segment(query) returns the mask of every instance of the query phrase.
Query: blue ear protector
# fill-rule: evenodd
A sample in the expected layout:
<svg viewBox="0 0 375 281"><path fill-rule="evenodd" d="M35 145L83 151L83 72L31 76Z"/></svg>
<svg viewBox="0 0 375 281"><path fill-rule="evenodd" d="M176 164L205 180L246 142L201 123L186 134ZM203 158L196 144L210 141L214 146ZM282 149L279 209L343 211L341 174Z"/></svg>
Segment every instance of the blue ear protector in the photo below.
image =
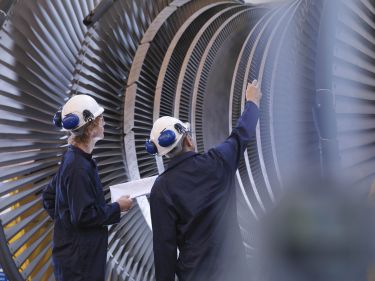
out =
<svg viewBox="0 0 375 281"><path fill-rule="evenodd" d="M158 138L158 144L163 147L167 147L171 145L175 142L176 138L176 134L171 130L163 130Z"/></svg>
<svg viewBox="0 0 375 281"><path fill-rule="evenodd" d="M62 114L61 110L60 110L55 113L55 114L53 118L53 122L55 126L59 128L63 128L67 130L71 130L75 128L79 125L79 120L80 122L78 115L71 113L67 114L62 120ZM83 117L86 123L94 120L94 116L93 115L89 110L84 110L83 113Z"/></svg>
<svg viewBox="0 0 375 281"><path fill-rule="evenodd" d="M167 147L173 144L176 140L176 135L174 131L170 130L166 130L164 129L160 134L158 138L158 144L163 147ZM149 138L145 144L145 148L148 153L154 155L158 153L157 148L153 141L152 142ZM185 127L178 123L177 122L174 126L174 127L177 131L179 134L183 134L187 132L187 130Z"/></svg>
<svg viewBox="0 0 375 281"><path fill-rule="evenodd" d="M147 140L146 140L145 144L145 148L148 153L153 155L157 154L157 148L155 144L149 139Z"/></svg>
<svg viewBox="0 0 375 281"><path fill-rule="evenodd" d="M72 113L68 113L62 120L62 126L64 129L71 130L77 127L79 123L79 118L76 114Z"/></svg>

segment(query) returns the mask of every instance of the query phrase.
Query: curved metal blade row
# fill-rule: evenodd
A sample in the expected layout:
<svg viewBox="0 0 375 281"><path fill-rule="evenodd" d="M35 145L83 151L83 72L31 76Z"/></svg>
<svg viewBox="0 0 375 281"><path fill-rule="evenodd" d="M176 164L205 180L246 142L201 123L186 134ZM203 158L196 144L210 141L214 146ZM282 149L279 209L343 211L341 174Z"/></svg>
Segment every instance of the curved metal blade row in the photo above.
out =
<svg viewBox="0 0 375 281"><path fill-rule="evenodd" d="M218 1L212 0L203 0L201 1L176 1L160 13L156 19L153 28L150 28L144 37L136 54L129 78L126 92L125 103L125 111L129 112L130 118L124 120L125 133L126 149L127 155L135 155L130 160L137 159L138 166L140 177L155 175L159 172L157 164L154 157L147 154L144 148L144 141L149 135L154 119L154 112L153 108L155 97L155 91L160 70L165 55L168 50L169 45L178 30L192 14L205 6Z"/></svg>
<svg viewBox="0 0 375 281"><path fill-rule="evenodd" d="M165 56L158 80L155 96L154 119L162 116L169 115L175 116L186 122L192 122L191 117L192 111L191 107L192 99L192 92L194 81L191 80L190 83L185 83L187 78L195 80L196 76L196 72L201 56L196 54L202 54L208 42L215 32L225 21L228 17L237 11L242 10L246 7L234 2L219 2L207 6L199 10L190 17L186 22L187 26L181 27L170 46L166 56ZM179 116L179 107L185 112L187 116ZM183 84L190 86L188 90L184 89ZM173 42L179 40L178 45L174 46ZM165 164L168 164L167 159L163 159ZM171 53L171 57L169 57L168 53Z"/></svg>
<svg viewBox="0 0 375 281"><path fill-rule="evenodd" d="M207 6L199 10L190 17L178 31L169 46L165 57L164 57L157 83L155 96L154 115L154 119L163 116L174 116L175 104L180 104L177 96L179 91L176 93L179 82L180 75L184 75L182 69L186 70L186 60L191 59L191 54L192 42L197 40L196 38L206 30L207 22L216 18L226 10L234 11L236 9L243 9L244 6L233 2L218 2ZM180 119L185 122L191 121L189 119Z"/></svg>
<svg viewBox="0 0 375 281"><path fill-rule="evenodd" d="M252 51L256 39L267 22L274 12L270 11L262 17L252 29L244 43L238 58L233 76L230 96L229 113L230 122L229 123L229 130L230 132L235 125L242 112L243 89L243 84L245 80L245 70L248 63L250 54ZM248 171L245 161L246 157L240 160L237 176L238 185L253 216L257 219L257 201L258 193L255 187L255 183L252 176ZM253 192L250 191L250 187L252 187Z"/></svg>
<svg viewBox="0 0 375 281"><path fill-rule="evenodd" d="M149 229L140 209L139 205L135 205L122 219L120 223L111 228L109 239L109 245L107 263L107 273L106 280L116 281L133 280L137 280L141 281L146 280L154 280L152 241L152 237L151 230Z"/></svg>
<svg viewBox="0 0 375 281"><path fill-rule="evenodd" d="M254 216L255 221L269 209L280 192L282 181L281 175L286 176L284 168L291 160L278 156L282 153L290 154L293 148L289 145L291 131L294 127L294 139L310 139L312 97L314 86L313 80L309 81L304 77L314 77L314 41L317 37L318 25L315 21L320 16L319 3L314 7L313 1L301 1L291 2L269 12L261 19L249 34L244 44L237 62L231 89L230 106L230 131L241 114L245 99L244 95L247 83L257 79L261 84L263 96L261 103L261 115L256 139L248 145L245 157L241 160L237 176L238 185L243 196L247 210L247 215L239 214L241 224L248 248L248 255L252 255L254 234L251 230L257 226L240 217ZM318 144L316 136L311 144L301 146L301 150L315 147L316 161L318 161ZM307 41L312 43L309 47L302 43ZM299 81L303 81L303 87L298 85ZM282 130L290 130L284 134ZM279 134L279 129L283 135Z"/></svg>
<svg viewBox="0 0 375 281"><path fill-rule="evenodd" d="M209 19L207 21L196 35L190 45L183 62L178 78L178 82L176 91L176 95L173 106L174 115L186 122L193 122L193 114L192 106L193 100L194 86L199 78L198 74L199 65L201 64L205 50L209 49L208 46L212 38L219 28L222 28L227 19L246 8L244 6L233 5L223 8L222 10ZM193 128L193 133L198 143L197 136ZM199 140L200 144L204 143L201 137Z"/></svg>
<svg viewBox="0 0 375 281"><path fill-rule="evenodd" d="M235 69L235 63L240 54L241 48L249 34L260 18L266 11L266 9L249 7L245 7L229 16L225 21L213 34L210 40L208 40L203 52L197 53L201 56L199 62L194 69L196 75L192 89L191 119L192 127L195 132L197 142L198 150L203 151L223 140L227 136L228 132L213 138L209 136L210 132L210 127L221 126L225 125L220 122L214 125L213 122L218 116L214 117L211 121L207 121L213 113L223 106L226 108L225 112L229 112L228 103L225 99L221 100L217 95L226 95L229 101L229 92L231 85L231 80L225 80L225 77L232 77ZM253 223L253 218L245 204L238 204L239 219L244 237L251 237L249 233L252 229L249 225ZM250 239L245 238L245 245L251 253ZM242 201L243 194L239 193L239 197L238 201ZM235 42L237 46L232 45L231 42ZM227 63L223 69L223 62ZM217 93L215 96L210 93ZM220 127L215 129L220 131ZM265 17L264 15L261 20Z"/></svg>
<svg viewBox="0 0 375 281"><path fill-rule="evenodd" d="M82 22L83 17L100 1L15 1L4 22L0 31L0 52L1 84L0 105L2 113L0 119L0 215L2 240L0 254L2 260L8 260L7 264L3 265L11 280L35 279L40 280L51 276L52 270L49 258L52 227L47 215L42 210L40 192L57 169L66 139L63 133L53 127L51 120L54 112L58 109L67 97L70 83L86 29Z"/></svg>
<svg viewBox="0 0 375 281"><path fill-rule="evenodd" d="M252 10L254 8L248 7L249 8L244 7L244 9L237 11L232 15L218 28L210 39L203 53L198 66L196 74L196 78L193 86L191 110L192 114L191 120L192 128L195 133L198 151L203 152L205 149L203 131L204 133L203 122L204 118L203 114L204 108L204 102L206 87L212 66L218 52L231 33L236 32L247 34L251 29L256 20L256 11Z"/></svg>
<svg viewBox="0 0 375 281"><path fill-rule="evenodd" d="M232 102L231 107L231 111L232 123L230 129L239 117L243 107L244 97L243 95L246 88L247 80L246 78L249 74L251 68L252 79L258 78L259 74L257 68L261 65L260 60L266 46L266 41L278 20L282 19L286 15L284 6L276 11L270 12L263 17L252 30L247 38L236 66L235 78L233 82L231 97ZM239 171L239 182L246 188L244 196L246 197L254 216L258 218L258 213L265 210L264 203L262 202L261 193L266 191L264 179L261 171L255 139L247 149L248 153L252 152L250 156L241 160ZM258 58L254 57L257 53ZM263 42L259 41L263 38Z"/></svg>
<svg viewBox="0 0 375 281"><path fill-rule="evenodd" d="M272 42L271 32L278 28L278 24L288 15L288 11L284 6L271 14L265 21L261 28L258 28L259 32L255 33L253 37L249 37L255 41L249 41L251 50L248 58L248 62L243 70L245 79L240 82L242 85L240 88L241 108L243 108L244 99L243 94L245 91L247 82L256 79L260 79L260 83L262 82L260 70L262 58L267 56L267 52L266 48L268 42ZM250 185L245 185L248 187L253 186L250 193L254 192L256 198L260 207L264 211L272 197L274 193L270 189L269 179L263 163L262 151L260 148L260 141L258 138L248 144L247 152L244 159L246 168L244 181L248 182L250 179ZM254 210L256 210L254 207L258 205L253 205ZM243 174L245 169L241 170Z"/></svg>
<svg viewBox="0 0 375 281"><path fill-rule="evenodd" d="M302 171L307 171L319 163L319 141L313 120L312 109L315 98L315 73L316 69L315 59L320 17L322 6L322 1L302 1L299 8L298 16L292 26L291 33L286 37L280 49L280 59L274 71L274 75L272 79L271 94L273 98L272 109L273 119L271 125L271 140L274 144L275 163L278 163L278 169L282 176L280 185L282 186L283 181L288 181L292 177L298 176Z"/></svg>
<svg viewBox="0 0 375 281"><path fill-rule="evenodd" d="M314 79L315 73L314 61L319 22L316 21L320 14L319 1L294 1L285 12L290 14L283 17L275 23L275 28L271 32L266 46L261 57L255 52L253 57L254 65L249 67L248 82L252 81L255 77L259 77L264 95L261 106L262 110L257 137L257 148L259 156L259 164L251 163L251 159L258 159L248 150L250 166L261 172L254 176L256 183L258 175L263 175L265 187L262 189L268 191L269 199L265 193L261 195L267 208L274 200L282 184L281 175L288 177L285 167L292 167L294 176L298 170L296 165L303 165L304 159L312 153L317 156L310 159L308 165L317 164L318 148L318 143L312 118L311 109L314 101L315 89ZM289 158L292 153L293 161L287 158L278 158L280 152ZM271 58L277 54L276 61L271 65ZM282 73L289 73L289 77L281 78ZM284 139L278 136L279 131L284 134ZM276 81L280 81L280 85L271 85ZM278 118L270 119L277 114Z"/></svg>
<svg viewBox="0 0 375 281"><path fill-rule="evenodd" d="M193 88L197 77L197 73L200 61L201 61L203 53L212 37L221 25L231 16L235 13L243 9L243 7L235 5L236 6L231 5L230 7L224 8L209 19L205 23L196 35L190 45L183 62L178 77L178 82L176 90L176 94L173 107L174 107L173 112L175 116L185 122L191 122L191 109Z"/></svg>
<svg viewBox="0 0 375 281"><path fill-rule="evenodd" d="M333 71L333 91L335 98L335 102L338 133L339 150L341 158L341 163L344 170L343 174L348 175L349 180L359 188L363 188L362 191L365 196L374 179L375 175L375 64L375 1L361 0L359 1L343 1L338 12L338 24L335 41Z"/></svg>
<svg viewBox="0 0 375 281"><path fill-rule="evenodd" d="M298 4L293 2L293 5L283 6L276 11L269 18L260 31L255 40L248 60L249 62L245 69L245 77L248 77L242 81L242 94L245 92L247 83L257 78L263 87L263 73L266 70L264 61L275 48L280 41L276 41L274 37L285 29L287 21L293 17L294 6ZM263 153L269 151L269 147L263 145L263 141L266 142L270 139L263 130L262 124L268 121L267 118L269 108L267 108L267 94L266 93L262 99L259 131L255 140L249 144L245 154L245 159L246 167L250 177L252 177L251 182L254 182L258 195L260 205L263 211L267 210L274 199L274 191L271 189L272 180L274 177L271 172L272 166L266 166L266 160ZM268 158L267 164L273 160ZM273 184L272 189L277 187ZM242 107L244 102L242 97Z"/></svg>
<svg viewBox="0 0 375 281"><path fill-rule="evenodd" d="M169 1L153 1L151 5L148 1L140 0L138 1L116 1L110 9L87 34L81 50L79 60L76 67L71 85L71 94L91 94L105 109L105 139L96 146L95 154L100 170L101 180L107 192L109 185L129 181L131 175L126 163L124 145L124 132L123 128L125 87L138 45L152 21Z"/></svg>
<svg viewBox="0 0 375 281"><path fill-rule="evenodd" d="M251 76L251 80L256 78L261 84L262 80L263 70L265 72L264 59L271 59L269 52L270 46L275 47L280 41L273 39L275 33L280 34L280 29L287 29L286 18L293 19L293 15L290 11L293 5L288 5L265 15L258 23L249 34L241 51L241 54L236 65L235 77L232 83L231 101L230 108L231 122L230 127L234 124L239 116L244 105L244 93L249 79L244 79L244 77ZM269 205L271 191L267 189L259 163L259 158L255 140L249 144L245 157L241 160L237 176L237 180L240 188L239 190L245 200L242 212L239 216L245 243L248 247L248 254L252 257L254 248L254 230L256 227L256 221ZM246 219L246 217L253 217L253 220ZM267 108L263 110L267 113Z"/></svg>
<svg viewBox="0 0 375 281"><path fill-rule="evenodd" d="M261 105L262 111L261 120L259 124L259 128L261 133L258 137L257 146L262 152L262 162L265 168L265 174L267 177L267 181L260 181L263 186L263 192L259 190L259 197L263 211L277 198L280 193L280 189L282 181L275 150L275 141L272 129L274 127L273 112L275 106L273 98L276 89L272 89L272 81L275 70L279 66L281 43L288 40L291 35L291 30L296 23L301 19L302 5L302 1L295 1L287 7L283 8L284 12L277 21L274 28L271 32L270 37L264 49L262 58L260 57L259 67L251 67L249 72L251 79L246 82L250 82L253 77L258 77L258 80L261 84L263 96ZM244 92L246 85L243 84L242 88ZM250 158L251 156L250 149L248 152ZM259 179L254 179L255 183ZM257 70L258 74L254 75Z"/></svg>

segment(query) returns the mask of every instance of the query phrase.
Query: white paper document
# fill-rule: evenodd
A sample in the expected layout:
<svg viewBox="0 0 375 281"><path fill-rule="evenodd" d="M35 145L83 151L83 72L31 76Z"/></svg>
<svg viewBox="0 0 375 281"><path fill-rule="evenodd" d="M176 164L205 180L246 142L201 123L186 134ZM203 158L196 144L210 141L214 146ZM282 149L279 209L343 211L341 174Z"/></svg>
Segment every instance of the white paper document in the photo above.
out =
<svg viewBox="0 0 375 281"><path fill-rule="evenodd" d="M151 192L151 189L157 177L158 176L152 176L154 177L149 177L124 183L111 186L110 185L111 199L112 202L116 202L121 196L128 195L132 198L135 198L140 196L147 195Z"/></svg>

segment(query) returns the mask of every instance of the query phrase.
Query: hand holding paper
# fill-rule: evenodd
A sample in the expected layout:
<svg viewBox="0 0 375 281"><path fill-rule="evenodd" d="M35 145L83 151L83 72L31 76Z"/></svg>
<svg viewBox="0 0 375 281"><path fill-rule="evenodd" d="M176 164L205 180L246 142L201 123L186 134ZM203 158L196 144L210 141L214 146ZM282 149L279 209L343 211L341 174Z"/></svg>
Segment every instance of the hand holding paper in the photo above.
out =
<svg viewBox="0 0 375 281"><path fill-rule="evenodd" d="M111 200L112 202L116 202L121 196L125 196L127 195L132 199L127 199L130 200L140 196L148 195L151 191L151 189L155 181L157 176L152 176L154 177L149 177L142 179L115 185L114 186L110 186L111 196Z"/></svg>
<svg viewBox="0 0 375 281"><path fill-rule="evenodd" d="M132 208L133 204L133 200L131 199L129 195L124 195L126 196L121 196L116 202L119 204L121 212L127 211Z"/></svg>

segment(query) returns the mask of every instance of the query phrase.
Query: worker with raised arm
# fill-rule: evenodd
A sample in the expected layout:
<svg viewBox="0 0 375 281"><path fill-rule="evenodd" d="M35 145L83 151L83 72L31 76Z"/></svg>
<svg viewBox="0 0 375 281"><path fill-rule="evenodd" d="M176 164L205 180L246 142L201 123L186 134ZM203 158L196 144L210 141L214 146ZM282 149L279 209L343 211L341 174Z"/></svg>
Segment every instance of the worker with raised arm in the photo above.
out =
<svg viewBox="0 0 375 281"><path fill-rule="evenodd" d="M145 145L148 152L154 155L165 156L171 159L165 171L159 175L154 184L150 196L150 202L153 233L153 243L156 281L174 281L177 274L179 281L240 281L249 280L244 248L237 217L235 181L235 175L240 159L243 155L247 145L255 136L259 113L259 104L262 95L258 83L255 79L246 89L246 101L244 110L231 134L224 142L202 154L195 153L195 143L192 137L189 124L172 117L167 116L159 118L154 124L150 136Z"/></svg>

